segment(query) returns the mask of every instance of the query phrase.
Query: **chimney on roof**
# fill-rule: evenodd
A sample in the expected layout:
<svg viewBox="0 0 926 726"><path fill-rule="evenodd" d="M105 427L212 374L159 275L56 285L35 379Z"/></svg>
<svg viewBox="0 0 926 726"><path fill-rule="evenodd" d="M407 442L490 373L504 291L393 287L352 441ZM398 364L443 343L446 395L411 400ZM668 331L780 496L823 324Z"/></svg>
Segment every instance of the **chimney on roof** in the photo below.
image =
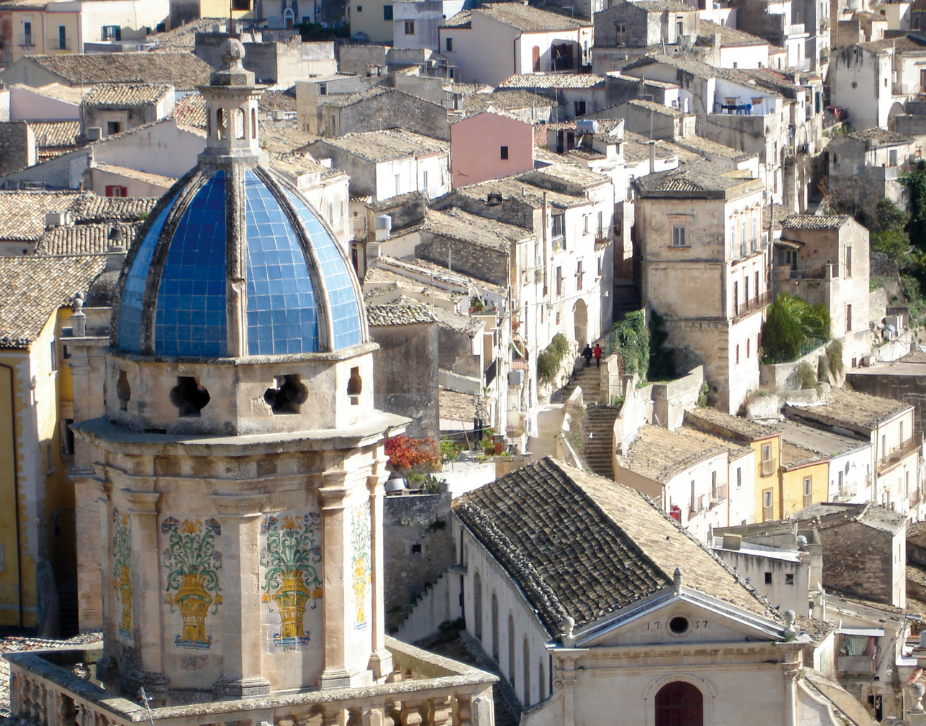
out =
<svg viewBox="0 0 926 726"><path fill-rule="evenodd" d="M127 254L125 243L125 236L121 227L114 225L110 231L108 236L109 246L107 252L107 258L105 271L116 271L121 270Z"/></svg>
<svg viewBox="0 0 926 726"><path fill-rule="evenodd" d="M69 213L65 211L63 212L50 212L46 213L45 221L46 223L46 229L53 229L61 226L65 226L69 224Z"/></svg>
<svg viewBox="0 0 926 726"><path fill-rule="evenodd" d="M655 146L656 143L653 139L648 142L649 146L649 171L651 174L655 172L656 157Z"/></svg>

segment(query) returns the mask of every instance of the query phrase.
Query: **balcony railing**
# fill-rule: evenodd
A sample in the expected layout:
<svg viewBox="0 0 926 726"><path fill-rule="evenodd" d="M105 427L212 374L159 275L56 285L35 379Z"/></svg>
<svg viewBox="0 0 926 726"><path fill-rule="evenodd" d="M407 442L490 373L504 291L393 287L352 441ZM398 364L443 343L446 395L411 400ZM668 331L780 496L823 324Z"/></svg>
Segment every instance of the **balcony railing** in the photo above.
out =
<svg viewBox="0 0 926 726"><path fill-rule="evenodd" d="M763 509L763 522L770 521L774 519L773 506L764 506Z"/></svg>
<svg viewBox="0 0 926 726"><path fill-rule="evenodd" d="M921 444L921 435L917 434L904 441L901 445L882 455L878 467L879 473L893 466L917 450Z"/></svg>
<svg viewBox="0 0 926 726"><path fill-rule="evenodd" d="M788 27L787 25L788 35L799 35L805 33L805 24L792 24Z"/></svg>
<svg viewBox="0 0 926 726"><path fill-rule="evenodd" d="M787 276L791 279L818 279L823 280L838 279L840 276L840 265L837 263L830 263L817 268L792 268ZM787 266L778 266L778 270L785 270Z"/></svg>
<svg viewBox="0 0 926 726"><path fill-rule="evenodd" d="M848 655L839 655L837 658L837 670L849 674L870 674L875 672L876 668L876 663L875 656L871 655L850 656Z"/></svg>
<svg viewBox="0 0 926 726"><path fill-rule="evenodd" d="M766 292L740 303L736 303L733 310L734 318L738 318L765 307L771 302L771 292Z"/></svg>
<svg viewBox="0 0 926 726"><path fill-rule="evenodd" d="M769 459L761 461L761 472L762 476L771 476L776 473L775 459Z"/></svg>
<svg viewBox="0 0 926 726"><path fill-rule="evenodd" d="M256 726L259 722L309 724L320 711L324 724L423 723L421 712L426 712L427 723L436 726L489 726L492 711L475 707L477 698L492 701L492 684L498 680L496 676L387 638L387 646L393 657L394 670L385 683L354 689L280 693L262 700L237 700L154 708L149 711L143 706L105 690L73 674L68 668L86 661L85 651L80 649L8 654L10 665L10 706L14 720L24 724L98 724L126 726L148 723L158 726L180 726L232 722L242 726Z"/></svg>

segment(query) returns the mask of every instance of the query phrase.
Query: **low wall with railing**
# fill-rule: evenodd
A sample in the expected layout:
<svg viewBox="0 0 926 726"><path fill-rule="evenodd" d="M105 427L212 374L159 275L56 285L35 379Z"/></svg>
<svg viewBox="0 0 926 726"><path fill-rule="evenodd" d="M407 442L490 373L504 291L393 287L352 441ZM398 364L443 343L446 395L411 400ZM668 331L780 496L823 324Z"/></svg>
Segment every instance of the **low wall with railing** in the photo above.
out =
<svg viewBox="0 0 926 726"><path fill-rule="evenodd" d="M798 369L802 362L808 362L812 367L816 378L818 367L819 359L825 355L826 344L821 344L806 353L794 361L780 364L760 364L760 385L769 387L774 391L798 390L802 387L798 374Z"/></svg>
<svg viewBox="0 0 926 726"><path fill-rule="evenodd" d="M393 658L394 670L386 683L366 687L280 694L243 700L230 700L190 705L157 707L150 710L127 699L119 697L71 673L66 667L82 662L83 651L79 649L5 654L11 670L10 687L12 717L17 723L39 726L109 726L151 723L157 726L204 726L214 724L233 723L239 726L254 726L260 723L304 723L320 714L323 725L361 726L372 722L412 724L426 720L430 726L490 726L494 721L492 689L496 676L388 638L387 646Z"/></svg>

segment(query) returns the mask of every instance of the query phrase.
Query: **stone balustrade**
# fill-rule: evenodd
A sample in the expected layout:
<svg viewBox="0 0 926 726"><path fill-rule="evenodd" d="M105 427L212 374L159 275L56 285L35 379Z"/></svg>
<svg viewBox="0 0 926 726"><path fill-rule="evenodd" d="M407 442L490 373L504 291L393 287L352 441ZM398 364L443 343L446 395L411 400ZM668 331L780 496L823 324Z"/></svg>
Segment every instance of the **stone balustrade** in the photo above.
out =
<svg viewBox="0 0 926 726"><path fill-rule="evenodd" d="M366 687L281 694L241 700L225 700L199 704L156 707L151 709L110 693L73 673L67 667L84 661L83 649L5 654L11 666L11 708L14 719L37 726L110 726L149 723L162 726L340 726L491 726L493 719L492 686L498 679L493 675L387 638L387 646L393 657L394 670L385 683Z"/></svg>

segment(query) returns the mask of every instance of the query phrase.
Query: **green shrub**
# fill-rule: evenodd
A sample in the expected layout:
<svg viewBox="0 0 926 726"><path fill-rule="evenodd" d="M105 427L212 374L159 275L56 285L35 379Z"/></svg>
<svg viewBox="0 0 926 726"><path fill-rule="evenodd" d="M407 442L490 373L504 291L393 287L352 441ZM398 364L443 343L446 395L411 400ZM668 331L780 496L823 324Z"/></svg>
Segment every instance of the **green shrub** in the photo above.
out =
<svg viewBox="0 0 926 726"><path fill-rule="evenodd" d="M458 460L460 456L460 450L458 444L449 438L442 438L440 441L440 451L442 462L445 463L453 462Z"/></svg>
<svg viewBox="0 0 926 726"><path fill-rule="evenodd" d="M762 340L766 363L783 363L792 361L830 339L830 317L826 308L823 304L810 305L798 296L782 294L769 306L766 320L762 330Z"/></svg>
<svg viewBox="0 0 926 726"><path fill-rule="evenodd" d="M538 355L537 363L539 380L543 383L550 383L554 382L561 368L564 359L569 350L569 343L563 334L557 333L552 339L547 348Z"/></svg>
<svg viewBox="0 0 926 726"><path fill-rule="evenodd" d="M827 364L830 372L835 379L842 374L844 370L844 353L841 341L834 340L827 346L826 350Z"/></svg>
<svg viewBox="0 0 926 726"><path fill-rule="evenodd" d="M805 390L816 388L818 384L817 377L812 365L807 361L802 361L798 367L797 372L798 378L802 389Z"/></svg>

